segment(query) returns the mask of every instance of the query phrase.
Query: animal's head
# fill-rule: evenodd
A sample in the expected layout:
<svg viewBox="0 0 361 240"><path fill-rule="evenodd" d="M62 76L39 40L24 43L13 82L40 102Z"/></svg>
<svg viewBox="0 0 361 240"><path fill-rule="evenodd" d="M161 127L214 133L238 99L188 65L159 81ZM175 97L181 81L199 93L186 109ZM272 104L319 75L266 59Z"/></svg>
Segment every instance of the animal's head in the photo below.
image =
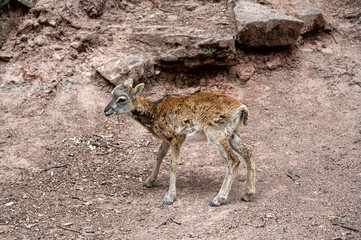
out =
<svg viewBox="0 0 361 240"><path fill-rule="evenodd" d="M133 88L132 86L133 84L133 79L128 79L123 85L119 85L115 87L111 94L111 99L107 106L105 107L104 112L105 116L112 116L118 114L131 112L133 109L133 101L142 91L144 87L144 84L142 83Z"/></svg>

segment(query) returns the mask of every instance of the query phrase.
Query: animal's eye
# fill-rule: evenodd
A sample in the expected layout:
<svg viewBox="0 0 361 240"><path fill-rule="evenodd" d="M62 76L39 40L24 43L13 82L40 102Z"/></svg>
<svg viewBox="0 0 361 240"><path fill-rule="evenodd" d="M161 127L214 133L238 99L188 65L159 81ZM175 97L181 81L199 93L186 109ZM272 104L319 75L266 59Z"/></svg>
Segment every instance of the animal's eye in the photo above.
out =
<svg viewBox="0 0 361 240"><path fill-rule="evenodd" d="M128 100L124 97L121 97L116 101L119 103L124 103Z"/></svg>

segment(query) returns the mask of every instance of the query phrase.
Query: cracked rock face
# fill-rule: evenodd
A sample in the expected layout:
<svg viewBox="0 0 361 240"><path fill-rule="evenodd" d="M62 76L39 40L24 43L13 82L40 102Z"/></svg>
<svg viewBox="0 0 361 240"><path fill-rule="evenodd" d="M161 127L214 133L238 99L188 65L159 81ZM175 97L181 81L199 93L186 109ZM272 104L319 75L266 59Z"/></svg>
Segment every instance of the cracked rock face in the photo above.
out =
<svg viewBox="0 0 361 240"><path fill-rule="evenodd" d="M236 49L236 42L238 47L286 46L295 43L302 32L304 25L308 29L304 22L316 22L310 18L319 15L313 9L297 13L300 19L287 15L279 10L271 9L263 5L247 2L237 2L233 9L214 7L211 14L207 12L199 5L192 5L188 10L188 5L180 4L173 4L165 5L167 9L144 16L140 25L135 24L128 33L119 35L112 51L106 49L92 57L93 66L102 76L115 85L117 85L125 79L131 77L136 81L140 79L147 79L155 73L155 69L176 72L193 71L194 69L212 66L229 67L237 65L239 60ZM97 35L88 35L91 37L76 38L72 46L79 52L85 52L89 46L101 45L101 39L97 42ZM240 79L248 80L255 70L251 68L246 71L237 73ZM183 8L190 13L186 17L181 14L174 14L174 8ZM206 14L200 23L208 22L207 24L199 25L200 14ZM276 65L270 63L269 69L273 69Z"/></svg>
<svg viewBox="0 0 361 240"><path fill-rule="evenodd" d="M250 47L255 47L266 46L270 47L275 46L283 46L293 44L297 41L304 23L297 18L285 15L283 12L263 6L262 5L248 2L238 2L234 8L234 12L237 26L237 31L236 40L241 46Z"/></svg>
<svg viewBox="0 0 361 240"><path fill-rule="evenodd" d="M234 41L233 37L227 36L229 37L212 37L195 39L192 41L183 42L179 48L173 49L161 54L156 58L156 62L160 67L167 68L173 68L190 69L208 65L211 66L230 66L236 64L236 53Z"/></svg>

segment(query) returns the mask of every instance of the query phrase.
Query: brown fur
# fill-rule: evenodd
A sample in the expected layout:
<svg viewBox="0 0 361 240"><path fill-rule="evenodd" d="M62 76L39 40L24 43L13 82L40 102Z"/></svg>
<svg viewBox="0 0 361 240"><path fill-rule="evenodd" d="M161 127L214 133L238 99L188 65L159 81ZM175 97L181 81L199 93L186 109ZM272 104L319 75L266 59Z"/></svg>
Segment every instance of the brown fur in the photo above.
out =
<svg viewBox="0 0 361 240"><path fill-rule="evenodd" d="M247 149L241 142L237 133L238 129L241 124L246 125L248 120L248 111L245 105L235 99L223 94L207 92L202 92L187 96L166 96L162 99L154 102L139 96L145 84L140 84L132 89L132 81L128 81L123 85L119 85L113 90L110 102L104 110L106 116L122 113L128 113L155 136L163 141L162 145L158 151L157 162L150 177L147 180L144 185L148 187L152 186L158 174L160 164L170 147L172 148L172 155L170 187L163 204L171 204L174 200L176 192L175 184L176 178L176 172L181 146L187 140L207 140L215 145L216 148L229 164L226 176L220 191L210 205L217 206L227 198L232 183L239 165L239 158L233 153L232 149L241 155L246 160L248 172L247 187L246 193L242 200L249 201L251 196L254 192L254 155L253 151Z"/></svg>

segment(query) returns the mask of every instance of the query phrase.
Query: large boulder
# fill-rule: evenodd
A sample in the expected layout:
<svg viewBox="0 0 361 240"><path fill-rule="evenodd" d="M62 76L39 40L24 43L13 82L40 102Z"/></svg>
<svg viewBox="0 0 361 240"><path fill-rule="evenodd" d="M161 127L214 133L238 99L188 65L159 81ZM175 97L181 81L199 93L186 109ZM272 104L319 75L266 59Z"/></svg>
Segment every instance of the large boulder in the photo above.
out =
<svg viewBox="0 0 361 240"><path fill-rule="evenodd" d="M248 2L237 2L233 10L235 15L237 30L236 41L242 46L251 47L270 46L283 46L293 44L295 43L299 36L304 23L300 20L294 17L285 15L283 12L263 6L259 4Z"/></svg>
<svg viewBox="0 0 361 240"><path fill-rule="evenodd" d="M140 55L131 54L117 57L100 56L93 59L93 66L97 72L114 85L118 85L124 82L125 79L132 77L136 81L145 77L153 75L154 71L154 65L147 59Z"/></svg>
<svg viewBox="0 0 361 240"><path fill-rule="evenodd" d="M304 25L300 33L303 34L315 31L316 30L324 27L326 23L324 18L322 12L316 9L311 7L308 7L298 11L293 12L293 16L303 21Z"/></svg>

